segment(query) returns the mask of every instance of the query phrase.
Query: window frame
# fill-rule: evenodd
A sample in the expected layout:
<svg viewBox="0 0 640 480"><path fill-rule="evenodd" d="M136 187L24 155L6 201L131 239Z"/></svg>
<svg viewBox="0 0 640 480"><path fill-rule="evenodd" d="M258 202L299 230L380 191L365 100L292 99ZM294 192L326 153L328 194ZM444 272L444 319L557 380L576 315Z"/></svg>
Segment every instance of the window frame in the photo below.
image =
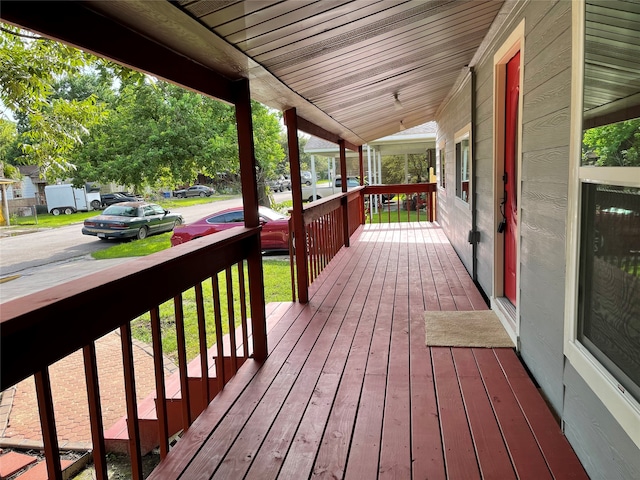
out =
<svg viewBox="0 0 640 480"><path fill-rule="evenodd" d="M437 169L438 187L444 191L446 190L446 140L442 140L438 145L437 156L438 154L437 163Z"/></svg>
<svg viewBox="0 0 640 480"><path fill-rule="evenodd" d="M455 174L455 193L456 201L470 209L472 208L473 189L471 173L472 169L472 150L471 127L471 122L455 133L454 140ZM468 179L467 198L466 200L461 197L464 190L463 188L462 171L462 158L458 159L458 146L460 143L462 150L462 143L465 139L468 143L468 151L467 174Z"/></svg>
<svg viewBox="0 0 640 480"><path fill-rule="evenodd" d="M640 178L640 167L598 167L581 165L583 125L584 55L585 41L585 0L572 2L572 68L570 156L568 194L567 238L566 245L567 273L565 295L564 354L572 366L589 386L634 443L640 448L640 404L626 389L622 388L617 379L579 340L579 285L581 250L580 252L582 212L582 183L593 183L636 187L640 185L630 179Z"/></svg>

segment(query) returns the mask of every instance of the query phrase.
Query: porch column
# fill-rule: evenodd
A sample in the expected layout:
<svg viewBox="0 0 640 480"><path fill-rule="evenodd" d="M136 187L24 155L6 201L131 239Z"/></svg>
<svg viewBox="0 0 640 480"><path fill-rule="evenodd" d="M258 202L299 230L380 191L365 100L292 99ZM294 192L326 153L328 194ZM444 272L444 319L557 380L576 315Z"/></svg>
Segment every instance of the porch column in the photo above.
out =
<svg viewBox="0 0 640 480"><path fill-rule="evenodd" d="M364 173L363 152L363 148L361 144L358 148L359 165L359 169L360 185L363 186L364 184ZM363 226L366 223L364 207L364 194L361 194L360 199L361 199L360 204L360 222Z"/></svg>
<svg viewBox="0 0 640 480"><path fill-rule="evenodd" d="M298 299L300 303L308 303L308 269L306 243L306 235L303 214L303 207L300 171L297 117L296 109L292 108L284 111L284 118L287 129L290 168L292 184L293 217L295 258L296 263L298 294Z"/></svg>
<svg viewBox="0 0 640 480"><path fill-rule="evenodd" d="M408 155L406 152L404 156L405 158L405 167L404 165L405 171L405 183L409 183L409 176L408 159Z"/></svg>
<svg viewBox="0 0 640 480"><path fill-rule="evenodd" d="M313 199L316 199L317 189L317 180L316 176L315 159L315 155L311 155L311 163L312 185L312 193Z"/></svg>
<svg viewBox="0 0 640 480"><path fill-rule="evenodd" d="M249 84L248 79L241 79L234 83L236 121L237 125L241 183L242 189L244 212L245 227L259 227L257 182L256 177L257 166L255 158ZM263 273L261 252L260 237L257 235L247 258L252 322L253 352L254 358L259 361L265 360L268 354L267 343L266 320Z"/></svg>
<svg viewBox="0 0 640 480"><path fill-rule="evenodd" d="M7 226L11 225L10 224L10 219L8 202L7 185L8 184L2 183L0 187L2 191L2 207L4 219L4 224Z"/></svg>
<svg viewBox="0 0 640 480"><path fill-rule="evenodd" d="M347 173L346 158L345 143L343 139L340 139L338 145L339 145L340 163L340 170L342 179L341 184L342 193L347 193ZM348 215L348 205L347 198L345 195L342 200L344 243L345 247L350 247Z"/></svg>

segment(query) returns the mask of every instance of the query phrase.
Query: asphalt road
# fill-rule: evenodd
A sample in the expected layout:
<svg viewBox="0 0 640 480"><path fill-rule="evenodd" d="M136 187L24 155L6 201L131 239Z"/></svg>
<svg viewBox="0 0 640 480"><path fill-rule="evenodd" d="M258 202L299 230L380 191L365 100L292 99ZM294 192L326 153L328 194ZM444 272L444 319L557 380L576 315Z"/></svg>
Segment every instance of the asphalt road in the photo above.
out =
<svg viewBox="0 0 640 480"><path fill-rule="evenodd" d="M131 260L131 258L108 260L96 260L89 256L92 252L110 247L114 243L102 241L94 237L81 234L81 223L59 228L40 230L32 233L0 238L0 303L76 278ZM173 210L182 214L187 224L209 214L242 204L241 197L212 203L182 208ZM275 194L275 201L280 202L290 199L290 192Z"/></svg>

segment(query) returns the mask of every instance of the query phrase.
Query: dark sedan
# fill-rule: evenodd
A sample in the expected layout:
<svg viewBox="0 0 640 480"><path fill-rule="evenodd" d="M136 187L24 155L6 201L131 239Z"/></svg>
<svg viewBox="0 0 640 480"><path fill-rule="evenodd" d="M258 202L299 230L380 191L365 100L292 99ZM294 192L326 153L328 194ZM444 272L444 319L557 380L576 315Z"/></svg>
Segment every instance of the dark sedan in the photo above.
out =
<svg viewBox="0 0 640 480"><path fill-rule="evenodd" d="M113 239L133 238L142 239L150 235L170 231L183 223L183 218L180 214L172 213L156 204L141 202L125 202L112 205L106 208L101 215L89 218L84 221L83 234L96 236L102 240Z"/></svg>
<svg viewBox="0 0 640 480"><path fill-rule="evenodd" d="M136 196L132 194L119 192L101 194L101 198L102 206L106 207L116 203L142 201L142 198Z"/></svg>
<svg viewBox="0 0 640 480"><path fill-rule="evenodd" d="M197 221L174 230L171 240L172 247L203 236L244 225L244 213L242 207L238 207L211 214ZM259 206L259 215L262 226L261 235L261 241L262 249L266 251L289 250L289 236L288 217L266 207Z"/></svg>
<svg viewBox="0 0 640 480"><path fill-rule="evenodd" d="M212 195L215 193L214 189L204 185L196 185L186 188L188 189L175 190L173 193L174 196L179 198L194 197L207 197Z"/></svg>

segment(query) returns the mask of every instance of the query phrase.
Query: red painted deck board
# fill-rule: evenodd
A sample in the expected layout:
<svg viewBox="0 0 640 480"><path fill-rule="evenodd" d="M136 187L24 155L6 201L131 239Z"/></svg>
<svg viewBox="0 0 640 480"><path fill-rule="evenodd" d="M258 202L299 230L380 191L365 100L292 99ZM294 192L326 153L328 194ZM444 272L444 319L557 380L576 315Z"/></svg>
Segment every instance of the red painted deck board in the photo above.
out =
<svg viewBox="0 0 640 480"><path fill-rule="evenodd" d="M583 471L564 436L511 349L429 348L425 347L424 310L484 309L488 308L438 225L423 222L419 224L373 225L358 230L349 249L342 249L311 286L309 305L278 305L267 310L280 319L269 332L269 358L261 365L249 360L180 441L150 479L246 478L251 479L354 478L444 479L449 478L584 478L569 473Z"/></svg>

